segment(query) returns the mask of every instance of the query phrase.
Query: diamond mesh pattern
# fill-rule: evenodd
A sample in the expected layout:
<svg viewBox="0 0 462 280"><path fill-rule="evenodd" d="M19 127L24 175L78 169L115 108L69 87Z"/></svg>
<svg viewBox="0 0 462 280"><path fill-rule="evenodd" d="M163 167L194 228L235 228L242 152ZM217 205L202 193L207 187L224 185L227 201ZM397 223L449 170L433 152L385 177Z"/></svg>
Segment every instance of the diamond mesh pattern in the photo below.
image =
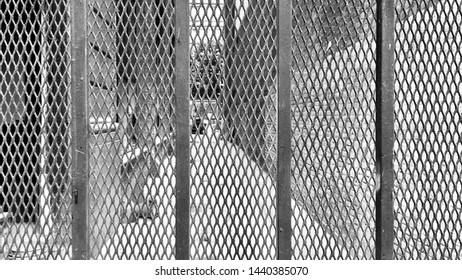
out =
<svg viewBox="0 0 462 280"><path fill-rule="evenodd" d="M172 1L123 1L93 0L89 2L88 16L90 104L90 121L93 133L90 143L91 150L90 163L91 168L90 181L90 245L92 258L125 259L174 259L174 233L175 217L174 176L173 171L175 163L173 145L174 133L173 84L173 23L174 9Z"/></svg>
<svg viewBox="0 0 462 280"><path fill-rule="evenodd" d="M14 0L0 2L0 18L2 18L0 32L0 86L0 122L1 126L0 137L0 212L0 259L70 259L70 224L71 220L70 183L70 134L69 53L69 1L38 0Z"/></svg>
<svg viewBox="0 0 462 280"><path fill-rule="evenodd" d="M461 254L462 207L461 158L462 149L461 138L462 131L461 116L461 80L460 63L462 59L462 33L460 27L462 23L462 6L460 1L447 0L443 1L420 1L417 5L412 1L396 1L396 55L395 114L396 118L395 129L396 136L395 151L395 243L395 258L400 259L461 259Z"/></svg>
<svg viewBox="0 0 462 280"><path fill-rule="evenodd" d="M293 0L293 36L292 49L293 55L292 80L292 144L293 238L293 259L370 259L374 257L375 227L374 192L375 180L374 176L375 154L375 24L375 1L342 0Z"/></svg>
<svg viewBox="0 0 462 280"><path fill-rule="evenodd" d="M234 5L229 1L193 1L191 6L192 78L192 139L191 154L192 158L191 183L191 259L276 259L275 193L276 95L276 1L237 1Z"/></svg>
<svg viewBox="0 0 462 280"><path fill-rule="evenodd" d="M90 257L94 259L175 259L175 165L176 161L175 132L175 0L88 0L87 18L88 90L89 120L71 120L70 75L70 4L70 0L9 0L0 3L0 259L70 259L71 255L71 130L74 121L90 122L89 218ZM258 1L190 0L190 162L191 166L190 213L190 259L275 259L277 255L276 203L277 111L277 0ZM375 251L375 55L376 3L372 0L293 0L292 50L292 162L292 258L297 259L372 259ZM457 0L396 0L395 134L394 159L395 178L394 199L394 254L397 259L461 259L462 173L461 74L459 65L462 59L462 4Z"/></svg>

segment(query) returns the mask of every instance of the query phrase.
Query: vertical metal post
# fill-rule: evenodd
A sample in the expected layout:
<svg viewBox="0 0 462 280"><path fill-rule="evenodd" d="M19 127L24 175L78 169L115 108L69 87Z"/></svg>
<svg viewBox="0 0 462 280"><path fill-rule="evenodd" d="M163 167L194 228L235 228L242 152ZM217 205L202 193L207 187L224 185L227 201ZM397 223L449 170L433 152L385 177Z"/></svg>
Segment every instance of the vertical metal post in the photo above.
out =
<svg viewBox="0 0 462 280"><path fill-rule="evenodd" d="M189 259L190 241L189 243L190 229L189 221L190 211L190 205L189 201L190 191L190 153L189 100L189 20L189 1L175 1L175 78L176 120L176 213L176 259L181 260Z"/></svg>
<svg viewBox="0 0 462 280"><path fill-rule="evenodd" d="M393 190L394 184L393 161L394 125L394 48L395 44L394 39L394 0L379 0L377 3L377 74L376 78L377 82L376 111L376 140L377 144L376 151L376 167L377 177L376 208L376 259L393 259L393 241L394 237L393 226L394 217L393 212Z"/></svg>
<svg viewBox="0 0 462 280"><path fill-rule="evenodd" d="M86 21L87 13L86 0L75 0L70 2L71 8L71 82L72 108L72 176L72 192L73 196L72 219L72 259L89 259L89 254L88 213L88 186L89 182L88 145L88 129L87 80L87 34L86 30L87 20Z"/></svg>
<svg viewBox="0 0 462 280"><path fill-rule="evenodd" d="M278 102L277 155L277 203L278 255L278 259L290 259L292 251L291 248L291 238L292 234L291 223L291 118L290 96L291 90L290 70L291 68L291 53L292 13L291 0L278 0L277 15L277 40L278 44L277 53L278 72L277 95Z"/></svg>

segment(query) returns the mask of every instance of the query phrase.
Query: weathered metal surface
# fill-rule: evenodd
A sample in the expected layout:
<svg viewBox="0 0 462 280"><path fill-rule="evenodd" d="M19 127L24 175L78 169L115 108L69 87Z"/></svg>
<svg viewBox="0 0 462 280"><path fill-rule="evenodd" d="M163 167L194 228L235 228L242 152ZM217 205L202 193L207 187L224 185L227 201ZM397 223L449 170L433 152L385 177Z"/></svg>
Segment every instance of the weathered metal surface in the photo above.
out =
<svg viewBox="0 0 462 280"><path fill-rule="evenodd" d="M291 115L290 117L291 110L290 106L291 102L291 80L290 73L292 57L291 48L292 12L291 1L283 0L278 0L277 29L277 38L278 42L277 53L278 68L277 97L278 104L277 153L277 190L278 194L277 201L277 207L278 211L277 220L278 242L278 259L290 259L292 255L291 236L292 238L291 211Z"/></svg>
<svg viewBox="0 0 462 280"><path fill-rule="evenodd" d="M89 259L89 221L88 217L89 203L89 132L88 96L87 61L87 19L87 6L86 1L82 0L72 1L71 12L72 21L71 30L71 77L72 81L71 85L72 103L72 117L73 123L71 135L73 140L72 144L72 193L73 197L72 228L72 259Z"/></svg>
<svg viewBox="0 0 462 280"><path fill-rule="evenodd" d="M189 25L189 5L188 1L177 1L175 5L175 70L175 95L176 101L175 105L176 119L176 140L175 138L176 160L175 172L176 180L176 230L175 234L176 240L176 253L175 255L176 259L189 259L190 243L190 139L190 115L189 111L190 91L190 58L189 54L190 48Z"/></svg>
<svg viewBox="0 0 462 280"><path fill-rule="evenodd" d="M395 43L394 36L394 17L395 13L393 0L381 0L377 2L377 68L376 77L377 81L376 100L376 179L376 259L393 259L393 252L394 230L393 226L394 218L393 195L394 181L393 158L394 132L394 71L395 67L394 58Z"/></svg>

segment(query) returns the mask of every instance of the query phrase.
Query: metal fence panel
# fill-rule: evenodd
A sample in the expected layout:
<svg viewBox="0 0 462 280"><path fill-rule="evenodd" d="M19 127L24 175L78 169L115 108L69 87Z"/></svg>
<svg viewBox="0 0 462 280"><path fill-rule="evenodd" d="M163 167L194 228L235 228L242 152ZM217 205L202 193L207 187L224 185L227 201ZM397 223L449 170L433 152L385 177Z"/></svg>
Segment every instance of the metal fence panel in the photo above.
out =
<svg viewBox="0 0 462 280"><path fill-rule="evenodd" d="M191 10L191 38L192 120L193 124L191 146L191 259L276 259L276 188L275 179L276 161L275 154L276 150L277 64L276 56L277 46L276 28L277 5L275 1L225 1L192 1Z"/></svg>
<svg viewBox="0 0 462 280"><path fill-rule="evenodd" d="M293 153L292 157L293 227L293 259L370 259L374 257L375 227L375 191L375 69L375 1L337 0L327 1L293 0L293 37L292 48L293 56L292 79L292 141Z"/></svg>
<svg viewBox="0 0 462 280"><path fill-rule="evenodd" d="M123 1L93 0L88 2L88 31L89 63L88 67L90 124L92 131L90 138L90 253L92 258L127 259L173 259L175 251L175 157L174 140L175 136L174 77L174 55L173 38L175 9L172 1Z"/></svg>
<svg viewBox="0 0 462 280"><path fill-rule="evenodd" d="M413 1L396 1L396 27L395 32L396 42L395 93L396 97L395 110L396 120L395 127L396 141L394 149L395 157L394 165L396 177L395 192L395 246L394 251L396 259L460 259L462 242L460 234L462 227L461 217L462 201L461 161L462 147L461 136L462 132L461 115L461 77L460 64L462 57L462 5L460 1L447 0L414 2Z"/></svg>
<svg viewBox="0 0 462 280"><path fill-rule="evenodd" d="M0 259L331 259L364 259L381 258L412 259L461 259L462 246L461 117L462 4L457 0L366 0L275 0L257 1L197 0L185 1L163 0L7 0L0 3Z"/></svg>
<svg viewBox="0 0 462 280"><path fill-rule="evenodd" d="M70 143L70 104L69 2L48 0L14 0L0 2L0 14L1 20L0 39L1 48L0 73L1 77L0 120L1 125L0 140L0 188L1 225L0 234L0 259L61 259L70 258L71 224L70 168L71 156L69 151Z"/></svg>

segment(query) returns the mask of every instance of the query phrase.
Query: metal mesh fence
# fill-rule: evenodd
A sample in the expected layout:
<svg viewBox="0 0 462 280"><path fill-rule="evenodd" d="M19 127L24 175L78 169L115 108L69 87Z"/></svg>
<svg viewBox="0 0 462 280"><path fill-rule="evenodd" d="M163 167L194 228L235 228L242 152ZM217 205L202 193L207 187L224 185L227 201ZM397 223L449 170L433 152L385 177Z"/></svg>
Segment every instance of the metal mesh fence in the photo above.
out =
<svg viewBox="0 0 462 280"><path fill-rule="evenodd" d="M228 1L209 0L207 1L192 1L191 10L191 99L192 127L191 152L191 259L268 259L276 257L276 236L275 217L276 213L274 173L275 169L276 93L275 86L277 73L275 56L276 46L275 18L276 6L275 1L236 1L236 6Z"/></svg>
<svg viewBox="0 0 462 280"><path fill-rule="evenodd" d="M397 20L395 34L396 41L395 124L395 196L395 246L394 251L396 259L461 259L461 233L462 186L460 178L462 170L460 155L462 151L461 136L461 74L460 70L462 38L461 26L462 8L460 1L422 1L412 4L408 1L396 1L396 16Z"/></svg>
<svg viewBox="0 0 462 280"><path fill-rule="evenodd" d="M111 1L97 0L88 2L89 76L90 121L92 132L90 143L90 229L91 258L130 259L170 259L174 257L175 238L174 234L175 216L174 178L173 170L175 166L173 143L174 136L173 77L173 22L174 9L172 1Z"/></svg>
<svg viewBox="0 0 462 280"><path fill-rule="evenodd" d="M0 65L1 105L0 114L1 131L0 136L0 191L0 259L57 259L70 258L70 210L70 119L69 72L70 56L68 51L69 43L69 6L67 1L37 0L17 1L1 1L0 14L1 21L0 38Z"/></svg>
<svg viewBox="0 0 462 280"><path fill-rule="evenodd" d="M280 190L285 190L284 168L291 171L291 258L296 259L372 259L384 243L379 234L385 207L394 208L393 252L396 259L461 259L462 168L460 70L462 35L462 5L457 0L395 1L395 42L394 204L381 204L382 171L383 125L383 86L379 83L387 62L380 59L383 31L376 1L342 0L292 0L291 91L282 92L289 69L280 60L285 47L280 27L290 25L277 17L290 7L277 0L258 1L196 0L185 2L170 0L93 0L73 2L66 0L11 0L0 2L0 259L67 259L72 258L113 259L274 259L284 256L283 237L289 224L280 220L290 214ZM281 156L290 139L282 137L282 122L289 120L288 110L279 111L290 93L291 163ZM88 165L88 174L78 174L87 168L77 168L79 162ZM84 90L75 82L84 73ZM87 9L79 15L75 8L81 4ZM78 55L86 55L87 61L76 61ZM76 132L89 129L84 137ZM78 26L78 20L84 20L86 26ZM78 154L85 144L89 149ZM83 45L81 54L74 50Z"/></svg>
<svg viewBox="0 0 462 280"><path fill-rule="evenodd" d="M371 1L316 1L294 0L293 5L293 36L292 49L293 55L292 80L292 144L293 238L293 259L373 259L375 232L374 218L375 152L375 84L374 80L375 70L375 3Z"/></svg>

